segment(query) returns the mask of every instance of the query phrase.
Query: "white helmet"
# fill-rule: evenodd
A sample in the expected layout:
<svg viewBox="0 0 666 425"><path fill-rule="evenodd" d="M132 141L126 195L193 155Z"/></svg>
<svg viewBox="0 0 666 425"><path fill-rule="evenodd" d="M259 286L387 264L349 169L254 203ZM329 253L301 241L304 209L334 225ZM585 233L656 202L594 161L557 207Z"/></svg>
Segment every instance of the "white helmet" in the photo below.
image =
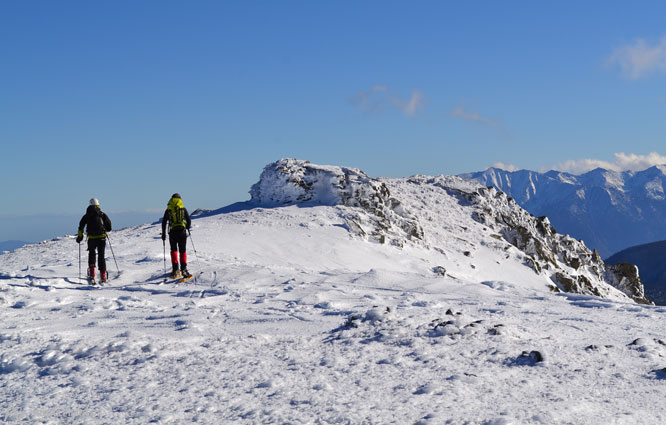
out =
<svg viewBox="0 0 666 425"><path fill-rule="evenodd" d="M99 206L99 202L97 198L91 198L89 202L90 205L93 206Z"/></svg>

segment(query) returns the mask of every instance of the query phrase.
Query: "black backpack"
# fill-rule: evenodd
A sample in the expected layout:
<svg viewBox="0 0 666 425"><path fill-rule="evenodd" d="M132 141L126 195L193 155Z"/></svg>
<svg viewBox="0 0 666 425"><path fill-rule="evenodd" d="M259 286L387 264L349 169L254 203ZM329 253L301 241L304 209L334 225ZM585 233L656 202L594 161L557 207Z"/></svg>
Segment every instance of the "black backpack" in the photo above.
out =
<svg viewBox="0 0 666 425"><path fill-rule="evenodd" d="M99 208L91 206L88 209L86 213L87 229L87 234L93 236L98 236L104 234L106 231L103 218L103 214Z"/></svg>

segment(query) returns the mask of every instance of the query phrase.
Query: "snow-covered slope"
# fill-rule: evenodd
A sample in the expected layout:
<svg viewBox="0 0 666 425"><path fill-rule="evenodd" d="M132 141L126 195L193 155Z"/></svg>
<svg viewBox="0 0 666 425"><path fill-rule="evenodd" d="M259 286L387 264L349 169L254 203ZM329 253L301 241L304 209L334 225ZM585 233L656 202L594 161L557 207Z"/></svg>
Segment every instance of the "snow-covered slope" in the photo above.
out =
<svg viewBox="0 0 666 425"><path fill-rule="evenodd" d="M604 271L594 278L582 244L564 252L581 254L578 269L567 263L562 252L551 260L539 258L538 246L551 253L568 238L551 234L546 222L528 215L497 193L453 177L366 180L363 174L349 173L354 190L329 177L347 175L343 167L320 167L290 159L269 165L252 191L253 201L246 209L194 219L192 234L197 252L189 245L192 271L202 273L189 284L164 283L163 249L157 225L145 225L113 232L110 236L121 273L118 277L110 257L112 282L96 290L77 282L79 249L71 236L27 246L0 257L0 421L6 423L163 423L313 423L368 424L659 423L665 420L664 396L666 340L661 324L666 315L664 308L638 304L607 282ZM556 270L573 277L586 276L603 297L552 291ZM303 191L315 194L304 203L276 194L293 193L293 178L277 179L284 164L302 170ZM406 221L420 227L416 234L401 227ZM329 196L341 192L349 194L347 201ZM314 171L326 180L310 180Z"/></svg>
<svg viewBox="0 0 666 425"><path fill-rule="evenodd" d="M602 169L597 169L581 175L552 171L541 173L525 170L511 172L495 168L490 168L482 172L466 174L460 177L474 180L486 186L493 186L505 192L528 211L538 216L546 215L559 231L584 240L588 246L597 249L602 256L606 257L627 247L666 239L666 197L663 190L666 185L666 166L655 166L639 172L618 172Z"/></svg>
<svg viewBox="0 0 666 425"><path fill-rule="evenodd" d="M491 246L499 251L507 251L512 244L520 253L512 257L510 253L504 258L527 264L537 273L547 276L552 280L551 290L590 294L614 298L618 297L617 288L636 301L646 303L637 270L627 266L615 267L605 265L597 253L589 250L583 243L565 235L558 234L545 217L535 218L501 192L453 177L444 176L434 177L415 176L407 179L373 180L360 170L343 167L314 165L306 161L291 159L283 159L265 167L259 182L253 186L251 203L263 206L287 205L296 203L302 205L337 205L346 206L344 217L348 229L359 236L400 246L410 243L421 248L443 250L439 245L451 245L446 236L458 233L448 223L454 221L459 228L468 228L475 224L475 232L484 238L483 245Z"/></svg>

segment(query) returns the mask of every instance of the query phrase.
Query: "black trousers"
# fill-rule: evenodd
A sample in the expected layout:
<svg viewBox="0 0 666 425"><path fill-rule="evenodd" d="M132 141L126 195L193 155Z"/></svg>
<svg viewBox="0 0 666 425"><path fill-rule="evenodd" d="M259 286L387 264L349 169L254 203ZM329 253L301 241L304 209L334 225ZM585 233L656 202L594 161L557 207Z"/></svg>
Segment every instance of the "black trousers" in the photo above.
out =
<svg viewBox="0 0 666 425"><path fill-rule="evenodd" d="M98 266L100 271L106 271L105 252L106 239L102 238L100 239L88 239L89 263L90 267L95 265L96 251L98 256Z"/></svg>
<svg viewBox="0 0 666 425"><path fill-rule="evenodd" d="M181 253L185 253L186 249L187 235L185 227L174 227L169 233L169 240L170 244L171 252L178 251Z"/></svg>

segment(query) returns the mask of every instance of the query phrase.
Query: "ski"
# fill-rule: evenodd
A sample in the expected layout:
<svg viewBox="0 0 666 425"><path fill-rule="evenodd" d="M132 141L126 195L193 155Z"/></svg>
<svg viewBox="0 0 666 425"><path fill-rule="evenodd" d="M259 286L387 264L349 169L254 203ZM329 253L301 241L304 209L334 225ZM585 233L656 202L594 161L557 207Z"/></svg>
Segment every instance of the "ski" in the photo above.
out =
<svg viewBox="0 0 666 425"><path fill-rule="evenodd" d="M162 281L158 283L161 285L169 283L174 283L178 284L187 282L200 276L203 275L203 272L198 272L193 274L189 274L189 273L185 276L181 275L179 271L178 276L174 276L170 274L165 275Z"/></svg>
<svg viewBox="0 0 666 425"><path fill-rule="evenodd" d="M191 275L185 276L177 280L177 283L183 283L188 281L192 279L195 276L190 274Z"/></svg>

